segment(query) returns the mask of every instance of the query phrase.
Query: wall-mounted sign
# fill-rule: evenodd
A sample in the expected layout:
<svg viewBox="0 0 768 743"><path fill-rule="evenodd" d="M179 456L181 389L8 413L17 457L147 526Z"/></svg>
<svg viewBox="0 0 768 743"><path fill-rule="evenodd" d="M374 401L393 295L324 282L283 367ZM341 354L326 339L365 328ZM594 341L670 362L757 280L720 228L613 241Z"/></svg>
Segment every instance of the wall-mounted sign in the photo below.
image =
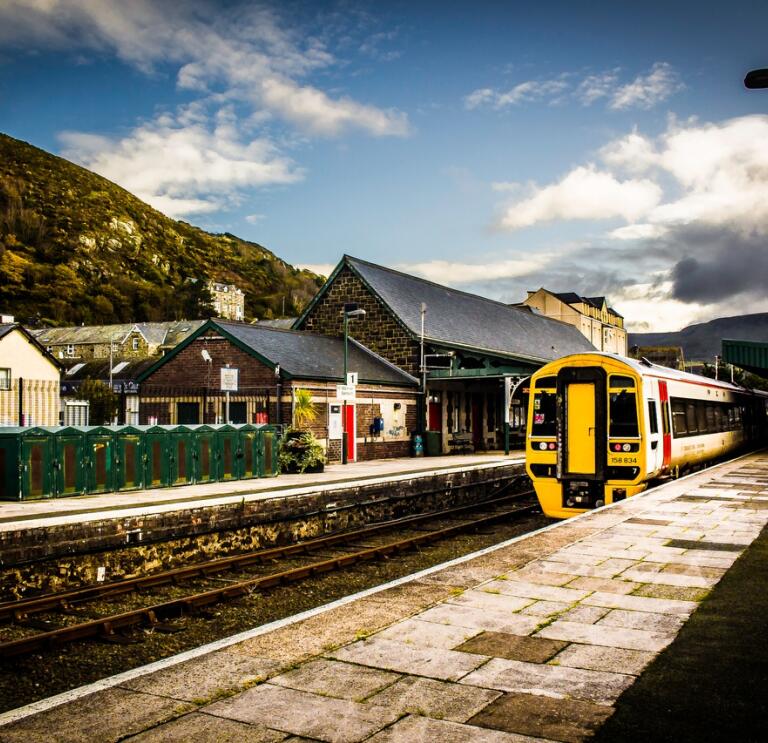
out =
<svg viewBox="0 0 768 743"><path fill-rule="evenodd" d="M341 400L354 400L356 396L356 385L336 385L336 397Z"/></svg>
<svg viewBox="0 0 768 743"><path fill-rule="evenodd" d="M347 375L346 384L349 386L356 386L358 383L358 372L348 372Z"/></svg>
<svg viewBox="0 0 768 743"><path fill-rule="evenodd" d="M328 439L342 439L342 406L339 404L332 404L329 405L328 424Z"/></svg>
<svg viewBox="0 0 768 743"><path fill-rule="evenodd" d="M221 380L220 387L221 391L238 392L238 368L221 368Z"/></svg>

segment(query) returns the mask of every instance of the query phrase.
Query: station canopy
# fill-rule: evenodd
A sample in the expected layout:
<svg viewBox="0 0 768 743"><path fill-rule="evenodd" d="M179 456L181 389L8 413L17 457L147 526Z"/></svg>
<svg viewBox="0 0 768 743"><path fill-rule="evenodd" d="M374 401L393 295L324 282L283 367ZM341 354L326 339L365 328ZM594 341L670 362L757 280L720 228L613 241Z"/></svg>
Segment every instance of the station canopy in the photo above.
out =
<svg viewBox="0 0 768 743"><path fill-rule="evenodd" d="M740 340L724 340L722 342L722 360L747 371L768 379L768 342L764 342Z"/></svg>

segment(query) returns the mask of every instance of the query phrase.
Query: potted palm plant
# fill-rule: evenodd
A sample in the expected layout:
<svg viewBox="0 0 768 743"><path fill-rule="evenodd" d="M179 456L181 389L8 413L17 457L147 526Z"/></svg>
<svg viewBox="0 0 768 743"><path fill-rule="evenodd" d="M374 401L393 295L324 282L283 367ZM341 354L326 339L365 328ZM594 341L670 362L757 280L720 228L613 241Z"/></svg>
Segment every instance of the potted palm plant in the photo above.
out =
<svg viewBox="0 0 768 743"><path fill-rule="evenodd" d="M293 424L284 437L280 454L281 471L290 473L323 472L325 460L323 449L309 428L312 423L316 421L318 412L313 403L311 392L305 389L298 389L294 391Z"/></svg>

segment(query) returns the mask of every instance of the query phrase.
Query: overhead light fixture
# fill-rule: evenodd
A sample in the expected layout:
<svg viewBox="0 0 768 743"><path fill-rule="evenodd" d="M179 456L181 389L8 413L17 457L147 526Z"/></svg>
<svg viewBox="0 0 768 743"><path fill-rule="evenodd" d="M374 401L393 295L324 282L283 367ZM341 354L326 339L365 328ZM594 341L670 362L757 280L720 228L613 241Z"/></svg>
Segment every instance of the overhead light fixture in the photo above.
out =
<svg viewBox="0 0 768 743"><path fill-rule="evenodd" d="M212 362L212 358L209 353L207 349L202 349L201 351L201 355L205 362Z"/></svg>

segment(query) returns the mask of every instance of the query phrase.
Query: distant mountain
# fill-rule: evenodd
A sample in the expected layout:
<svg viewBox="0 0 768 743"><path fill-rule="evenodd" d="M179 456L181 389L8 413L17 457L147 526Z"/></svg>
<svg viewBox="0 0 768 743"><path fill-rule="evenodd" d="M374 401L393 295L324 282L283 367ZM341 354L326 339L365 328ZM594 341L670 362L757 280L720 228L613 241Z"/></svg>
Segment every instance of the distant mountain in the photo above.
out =
<svg viewBox="0 0 768 743"><path fill-rule="evenodd" d="M757 313L748 315L720 318L705 323L695 324L676 332L656 333L629 333L629 347L636 346L679 346L683 348L686 361L713 361L715 356L721 353L721 339L760 341L768 342L768 313Z"/></svg>
<svg viewBox="0 0 768 743"><path fill-rule="evenodd" d="M210 296L204 286L206 278L238 285L245 293L247 316L263 318L299 314L322 282L315 274L292 267L264 247L229 234L211 234L182 221L172 220L110 181L90 171L16 139L0 134L0 311L13 314L22 322L46 322L59 325L96 324L206 317L212 313L207 306Z"/></svg>

